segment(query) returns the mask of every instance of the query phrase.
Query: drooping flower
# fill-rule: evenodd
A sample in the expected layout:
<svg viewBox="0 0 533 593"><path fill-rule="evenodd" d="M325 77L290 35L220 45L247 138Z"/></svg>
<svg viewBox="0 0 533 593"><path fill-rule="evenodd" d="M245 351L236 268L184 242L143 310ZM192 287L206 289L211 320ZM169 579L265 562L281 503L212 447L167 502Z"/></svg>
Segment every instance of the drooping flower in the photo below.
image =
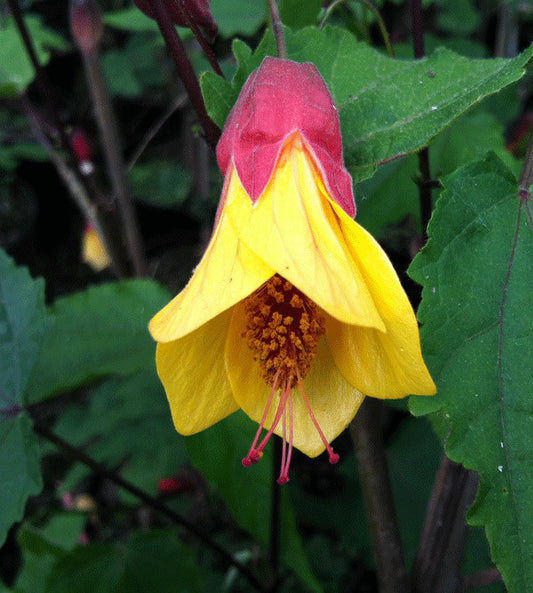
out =
<svg viewBox="0 0 533 593"><path fill-rule="evenodd" d="M390 261L375 240L351 218L355 212L351 179L343 163L339 119L328 88L314 65L267 57L245 84L227 122L216 153L225 180L213 234L202 259L186 288L152 319L149 330L157 341L157 369L169 400L175 426L182 435L201 431L240 408L260 426L243 465L258 461L272 433L283 437L283 452L279 483L287 482L293 446L313 457L326 449L333 464L339 459L329 444L352 420L365 396L396 399L411 394L434 394L436 389L422 359L416 318Z"/></svg>

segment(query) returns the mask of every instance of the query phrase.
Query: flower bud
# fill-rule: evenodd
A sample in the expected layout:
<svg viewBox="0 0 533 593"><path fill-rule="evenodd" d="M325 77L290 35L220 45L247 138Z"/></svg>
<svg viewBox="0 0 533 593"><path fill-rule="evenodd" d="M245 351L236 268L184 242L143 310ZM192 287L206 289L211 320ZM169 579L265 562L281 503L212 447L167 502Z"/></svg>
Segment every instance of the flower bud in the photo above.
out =
<svg viewBox="0 0 533 593"><path fill-rule="evenodd" d="M80 51L85 55L92 54L97 50L101 40L103 32L103 24L98 6L94 0L71 0L70 5L70 22L72 35Z"/></svg>

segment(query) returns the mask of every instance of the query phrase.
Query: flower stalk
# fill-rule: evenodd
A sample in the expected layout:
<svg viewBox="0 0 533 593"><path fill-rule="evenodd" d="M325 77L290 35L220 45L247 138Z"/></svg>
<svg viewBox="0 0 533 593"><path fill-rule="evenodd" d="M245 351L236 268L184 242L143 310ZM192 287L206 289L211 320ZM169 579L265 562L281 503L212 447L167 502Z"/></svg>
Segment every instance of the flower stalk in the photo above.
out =
<svg viewBox="0 0 533 593"><path fill-rule="evenodd" d="M105 158L114 196L117 202L124 230L130 262L136 276L147 276L147 269L141 236L135 212L130 196L120 138L100 62L99 47L103 25L99 11L93 0L71 0L71 31L80 51L102 141Z"/></svg>
<svg viewBox="0 0 533 593"><path fill-rule="evenodd" d="M401 540L389 475L385 449L382 436L383 403L368 397L360 408L350 427L351 434L359 469L359 475L363 492L377 570L378 588L380 593L409 593L409 585L403 555Z"/></svg>
<svg viewBox="0 0 533 593"><path fill-rule="evenodd" d="M205 105L198 80L183 44L177 33L168 13L164 0L154 0L152 5L156 21L165 41L169 52L174 61L180 77L184 85L190 100L195 110L204 133L207 142L214 150L220 137L220 130L207 113Z"/></svg>

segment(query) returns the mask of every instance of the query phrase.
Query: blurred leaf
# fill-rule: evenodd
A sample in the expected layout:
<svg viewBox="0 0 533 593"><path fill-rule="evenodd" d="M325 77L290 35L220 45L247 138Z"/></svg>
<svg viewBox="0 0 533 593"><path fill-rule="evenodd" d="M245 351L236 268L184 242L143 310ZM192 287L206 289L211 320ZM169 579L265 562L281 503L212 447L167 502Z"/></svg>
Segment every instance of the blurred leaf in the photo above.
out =
<svg viewBox="0 0 533 593"><path fill-rule="evenodd" d="M413 262L409 272L424 288L418 319L423 323L421 334L426 360L438 387L438 394L431 398L411 398L411 408L415 414L432 413L442 437L446 437L446 450L450 458L478 472L482 478L478 498L468 518L473 525L484 525L493 557L511 593L527 590L533 578L533 450L531 435L533 428L533 385L531 372L533 325L531 279L533 275L533 235L529 203L519 200L517 183L512 174L494 154L485 159L465 165L443 181L445 188L430 223L428 244ZM448 429L442 421L447 419Z"/></svg>
<svg viewBox="0 0 533 593"><path fill-rule="evenodd" d="M246 3L241 0L218 0L211 4L212 13L219 29L219 35L228 39L237 34L249 35L253 35L266 20L267 13L265 0L246 0Z"/></svg>
<svg viewBox="0 0 533 593"><path fill-rule="evenodd" d="M158 48L154 41L154 35L134 32L130 37L123 48L119 50L113 49L103 55L102 62L106 79L110 92L114 95L132 98L139 97L152 87L163 85L164 81L161 70L154 56L154 49Z"/></svg>
<svg viewBox="0 0 533 593"><path fill-rule="evenodd" d="M129 7L122 10L112 12L108 12L103 15L103 20L105 24L118 29L135 32L159 32L158 26L155 20L148 17L139 9L134 4Z"/></svg>
<svg viewBox="0 0 533 593"><path fill-rule="evenodd" d="M284 25L293 29L299 29L306 26L318 24L318 14L323 4L322 0L307 0L305 6L304 10L302 6L301 0L281 0L279 9L281 19Z"/></svg>
<svg viewBox="0 0 533 593"><path fill-rule="evenodd" d="M109 89L112 94L128 97L136 97L140 95L143 89L135 74L135 65L124 51L113 51L106 52L102 59L102 63Z"/></svg>
<svg viewBox="0 0 533 593"><path fill-rule="evenodd" d="M191 191L192 185L192 178L189 171L170 160L152 160L145 163L136 163L130 173L129 178L132 191L136 199L159 207L174 208L181 206Z"/></svg>
<svg viewBox="0 0 533 593"><path fill-rule="evenodd" d="M199 574L191 551L179 541L177 534L170 530L134 533L124 546L115 546L108 544L93 544L78 548L72 553L61 557L53 568L47 583L46 593L95 593L145 593L149 592L166 593L196 593L201 591Z"/></svg>
<svg viewBox="0 0 533 593"><path fill-rule="evenodd" d="M13 18L3 19L0 25L0 46L2 50L2 56L0 60L0 97L13 97L24 91L33 80L35 76L34 69L28 56ZM35 15L27 15L24 20L35 49L39 62L43 65L47 64L51 56L50 50L66 50L70 46L60 35L43 25L41 18Z"/></svg>
<svg viewBox="0 0 533 593"><path fill-rule="evenodd" d="M50 308L50 315L53 322L45 337L44 346L27 388L28 398L33 402L63 391L71 390L87 382L111 375L128 375L142 370L155 369L155 347L146 327L152 315L166 303L169 297L167 291L151 280L132 280L101 285L57 300Z"/></svg>
<svg viewBox="0 0 533 593"><path fill-rule="evenodd" d="M524 67L533 55L533 46L516 58L482 60L468 59L441 48L428 58L407 61L393 60L363 43L358 43L348 32L332 27L326 27L320 31L310 26L293 34L286 30L286 38L289 58L302 62L310 61L315 64L328 84L338 108L343 134L344 151L346 163L356 183L373 175L377 165L421 148L460 115L483 98L498 91L523 76ZM252 57L239 60L239 68L231 86L213 73L207 73L200 79L208 111L218 125L222 126L229 112L225 108L234 104L244 80L243 74L249 75L265 55L273 55L275 51L271 33L267 32L265 38Z"/></svg>
<svg viewBox="0 0 533 593"><path fill-rule="evenodd" d="M156 494L159 479L177 474L179 468L187 459L182 443L173 426L163 388L155 372L147 371L128 377L115 377L106 381L91 393L88 404L72 404L62 413L55 426L55 432L70 443L83 449L90 456L109 467L120 467L121 475L149 493ZM76 464L63 481L63 488L73 489L82 478L91 472L87 469Z"/></svg>
<svg viewBox="0 0 533 593"><path fill-rule="evenodd" d="M257 426L244 414L237 412L203 432L187 437L185 445L194 464L215 488L226 504L238 524L246 530L266 549L269 540L271 496L273 484L272 475L272 447L267 447L260 463L248 468L243 467L241 461L246 454L252 442ZM322 590L310 569L295 523L293 514L286 490L282 490L281 527L282 559L310 589L318 593Z"/></svg>
<svg viewBox="0 0 533 593"><path fill-rule="evenodd" d="M419 169L417 155L410 155L379 167L375 176L361 183L356 190L357 221L375 236L380 236L385 226L397 223L410 215L419 227L420 211L418 188L416 181ZM446 129L432 142L430 152L430 167L433 177L437 178L452 172L464 163L477 158L482 158L489 149L495 151L502 160L518 174L519 163L505 149L502 125L489 114L478 110L464 115Z"/></svg>
<svg viewBox="0 0 533 593"><path fill-rule="evenodd" d="M33 433L31 420L21 408L27 403L24 395L29 376L35 364L41 347L46 326L46 314L44 302L44 284L42 280L33 280L26 268L19 267L0 249L0 546L4 541L8 530L12 523L22 518L27 498L42 491L42 480L40 470L40 452L37 440Z"/></svg>
<svg viewBox="0 0 533 593"><path fill-rule="evenodd" d="M474 8L469 0L454 0L453 3L449 2L441 2L438 4L442 5L438 14L437 23L441 29L449 33L457 35L467 35L475 31L479 27L480 17L478 11Z"/></svg>

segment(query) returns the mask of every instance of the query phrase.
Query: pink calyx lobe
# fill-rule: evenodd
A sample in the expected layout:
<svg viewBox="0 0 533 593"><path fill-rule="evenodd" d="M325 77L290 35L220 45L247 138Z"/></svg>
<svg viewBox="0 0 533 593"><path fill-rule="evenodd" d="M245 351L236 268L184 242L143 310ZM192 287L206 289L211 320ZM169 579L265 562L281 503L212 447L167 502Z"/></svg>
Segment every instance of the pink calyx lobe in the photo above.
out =
<svg viewBox="0 0 533 593"><path fill-rule="evenodd" d="M225 175L232 161L244 187L253 202L257 201L265 189L277 163L278 158L287 138L298 131L321 173L329 195L352 217L356 215L351 176L344 166L339 117L332 97L326 84L315 66L310 63L298 63L290 60L267 57L258 69L251 74L244 86L226 122L222 136L217 147L217 159L221 171Z"/></svg>

